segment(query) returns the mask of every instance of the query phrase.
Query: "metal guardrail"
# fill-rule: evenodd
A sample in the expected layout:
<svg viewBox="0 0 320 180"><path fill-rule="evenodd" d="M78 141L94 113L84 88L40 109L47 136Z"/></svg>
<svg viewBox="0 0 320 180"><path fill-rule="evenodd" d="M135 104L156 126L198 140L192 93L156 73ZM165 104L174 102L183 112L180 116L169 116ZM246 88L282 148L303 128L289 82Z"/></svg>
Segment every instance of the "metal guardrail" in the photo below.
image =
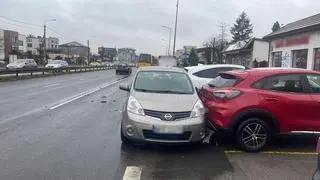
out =
<svg viewBox="0 0 320 180"><path fill-rule="evenodd" d="M32 77L33 73L38 73L40 72L43 76L46 73L55 73L64 72L69 73L82 72L91 71L104 70L113 69L116 67L114 66L83 66L79 67L70 67L52 68L30 68L12 69L4 69L0 70L0 75L12 74L16 74L16 77L20 76L18 75L24 73L30 73L30 77L31 75Z"/></svg>

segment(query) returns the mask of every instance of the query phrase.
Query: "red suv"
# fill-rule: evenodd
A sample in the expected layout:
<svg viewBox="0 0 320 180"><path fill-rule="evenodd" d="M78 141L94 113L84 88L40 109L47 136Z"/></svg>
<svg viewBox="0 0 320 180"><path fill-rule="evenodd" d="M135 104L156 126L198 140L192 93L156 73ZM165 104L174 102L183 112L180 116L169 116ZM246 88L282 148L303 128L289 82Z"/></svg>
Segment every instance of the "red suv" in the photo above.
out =
<svg viewBox="0 0 320 180"><path fill-rule="evenodd" d="M208 111L209 124L216 129L220 129L231 133L238 143L245 151L252 152L256 152L262 150L273 136L280 133L288 133L302 131L320 131L320 72L302 69L264 68L258 68L249 70L224 72L201 89L200 96Z"/></svg>

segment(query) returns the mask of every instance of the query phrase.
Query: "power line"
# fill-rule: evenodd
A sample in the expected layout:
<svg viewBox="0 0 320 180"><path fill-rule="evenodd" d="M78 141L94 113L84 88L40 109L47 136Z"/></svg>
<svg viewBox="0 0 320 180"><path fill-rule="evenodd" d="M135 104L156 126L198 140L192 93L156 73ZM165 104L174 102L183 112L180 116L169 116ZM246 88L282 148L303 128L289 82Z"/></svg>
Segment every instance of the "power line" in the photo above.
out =
<svg viewBox="0 0 320 180"><path fill-rule="evenodd" d="M31 26L40 27L42 28L42 26L38 25L25 22L17 20L12 19L4 16L0 16L0 18L15 22L27 25Z"/></svg>

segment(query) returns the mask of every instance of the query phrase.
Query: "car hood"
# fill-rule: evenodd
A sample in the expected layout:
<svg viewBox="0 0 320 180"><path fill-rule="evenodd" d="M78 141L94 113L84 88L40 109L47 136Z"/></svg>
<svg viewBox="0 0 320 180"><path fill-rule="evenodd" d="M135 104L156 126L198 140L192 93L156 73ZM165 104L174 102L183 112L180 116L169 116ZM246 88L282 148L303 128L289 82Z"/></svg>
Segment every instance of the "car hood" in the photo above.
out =
<svg viewBox="0 0 320 180"><path fill-rule="evenodd" d="M195 103L197 102L198 98L197 94L167 94L155 93L137 92L133 92L131 95L137 99L143 108L144 109L146 109L158 111L177 112L184 111L190 111L192 110Z"/></svg>
<svg viewBox="0 0 320 180"><path fill-rule="evenodd" d="M60 67L62 65L58 64L47 64L46 67Z"/></svg>
<svg viewBox="0 0 320 180"><path fill-rule="evenodd" d="M26 63L10 63L6 66L21 66L25 64Z"/></svg>

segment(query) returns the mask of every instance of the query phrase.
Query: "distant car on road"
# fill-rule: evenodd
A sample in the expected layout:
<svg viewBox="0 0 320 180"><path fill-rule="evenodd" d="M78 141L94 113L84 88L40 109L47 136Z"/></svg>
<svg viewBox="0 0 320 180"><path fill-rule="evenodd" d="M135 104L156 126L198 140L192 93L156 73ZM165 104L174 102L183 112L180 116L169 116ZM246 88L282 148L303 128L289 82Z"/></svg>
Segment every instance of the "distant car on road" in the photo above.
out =
<svg viewBox="0 0 320 180"><path fill-rule="evenodd" d="M13 62L8 64L6 67L9 69L14 69L29 68L37 68L37 64L34 59L17 59L17 60Z"/></svg>
<svg viewBox="0 0 320 180"><path fill-rule="evenodd" d="M116 67L116 72L117 76L119 74L125 74L130 75L132 73L132 69L128 64L124 63L122 63L115 65Z"/></svg>
<svg viewBox="0 0 320 180"><path fill-rule="evenodd" d="M44 67L49 68L55 68L68 67L69 65L66 61L62 60L53 60L49 61L47 65Z"/></svg>
<svg viewBox="0 0 320 180"><path fill-rule="evenodd" d="M318 153L317 160L317 166L316 171L313 176L312 180L320 180L320 153L319 155L320 151L320 137L317 142L316 152Z"/></svg>
<svg viewBox="0 0 320 180"><path fill-rule="evenodd" d="M320 72L302 69L286 68L256 68L256 69L240 71L231 71L222 73L202 88L200 95L203 102L208 111L208 115L209 123L213 129L217 129L228 133L234 137L241 148L249 152L255 152L260 151L264 148L274 135L285 133L285 134L298 132L303 133L316 131L320 131Z"/></svg>
<svg viewBox="0 0 320 180"><path fill-rule="evenodd" d="M222 72L236 70L244 70L245 68L244 66L229 64L217 64L213 65L202 65L198 66L186 67L185 69L188 73L195 86L195 87L200 88L204 85L208 84L211 80L218 76L219 72Z"/></svg>
<svg viewBox="0 0 320 180"><path fill-rule="evenodd" d="M131 85L125 84L120 84L120 89L124 90L129 92L129 96L124 106L122 115L121 128L121 138L123 143L129 143L133 141L161 142L164 143L183 143L198 142L202 140L205 134L204 123L204 107L196 92L194 87L186 72L180 68L173 68L159 67L146 67L139 69L135 76L133 83Z"/></svg>
<svg viewBox="0 0 320 180"><path fill-rule="evenodd" d="M102 64L98 62L92 62L91 61L90 66L101 66Z"/></svg>

